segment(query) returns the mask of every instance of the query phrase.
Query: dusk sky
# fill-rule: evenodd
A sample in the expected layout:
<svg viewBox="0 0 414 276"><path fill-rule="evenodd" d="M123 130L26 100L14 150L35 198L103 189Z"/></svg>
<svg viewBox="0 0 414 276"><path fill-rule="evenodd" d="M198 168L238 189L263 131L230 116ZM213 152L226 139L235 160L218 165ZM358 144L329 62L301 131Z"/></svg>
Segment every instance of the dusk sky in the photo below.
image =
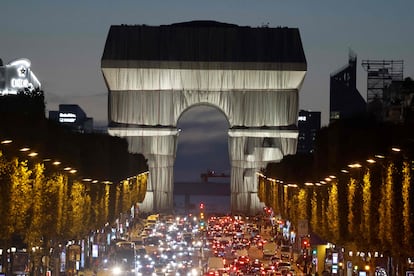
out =
<svg viewBox="0 0 414 276"><path fill-rule="evenodd" d="M414 0L369 0L325 1L313 0L293 1L277 0L211 0L205 1L191 0L151 0L147 1L133 0L110 1L106 0L64 1L40 0L2 0L0 6L0 57L5 64L17 58L28 58L32 63L32 70L41 82L45 94L47 111L57 110L59 104L79 104L89 116L94 118L95 125L106 125L107 115L107 91L100 68L100 62L110 25L131 24L161 25L194 20L212 20L246 26L257 27L265 24L270 27L285 26L299 29L309 69L300 93L300 109L322 111L322 124L327 126L329 114L329 75L348 63L349 48L358 56L358 90L366 99L366 73L360 64L362 60L371 59L404 60L404 77L414 78L414 20L412 14L414 10ZM179 140L175 169L176 181L199 180L199 174L209 169L228 173L230 168L227 150L227 122L223 114L212 108L196 106L183 114L177 126L182 129Z"/></svg>

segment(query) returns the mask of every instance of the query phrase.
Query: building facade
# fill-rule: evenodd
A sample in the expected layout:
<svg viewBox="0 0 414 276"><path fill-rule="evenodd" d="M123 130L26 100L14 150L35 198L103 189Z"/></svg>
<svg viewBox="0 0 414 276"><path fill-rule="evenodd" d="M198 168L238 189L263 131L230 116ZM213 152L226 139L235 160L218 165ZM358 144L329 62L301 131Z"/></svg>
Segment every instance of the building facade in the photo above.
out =
<svg viewBox="0 0 414 276"><path fill-rule="evenodd" d="M356 55L350 52L348 64L331 74L330 79L330 122L341 119L350 118L362 114L366 112L366 102L356 87L357 59Z"/></svg>
<svg viewBox="0 0 414 276"><path fill-rule="evenodd" d="M23 58L12 61L4 65L2 60L0 58L0 96L15 95L22 93L32 93L41 89L41 85L39 81L35 75L31 70L31 64L30 60Z"/></svg>
<svg viewBox="0 0 414 276"><path fill-rule="evenodd" d="M59 104L59 111L49 111L49 119L57 122L69 128L73 131L83 133L89 133L93 132L93 118L89 118L80 106L75 104Z"/></svg>
<svg viewBox="0 0 414 276"><path fill-rule="evenodd" d="M298 138L297 153L311 153L314 151L314 147L317 133L321 126L321 112L317 111L312 111L300 110L298 120L298 129L299 133Z"/></svg>
<svg viewBox="0 0 414 276"><path fill-rule="evenodd" d="M230 185L231 189L231 211L237 213L256 214L262 210L263 205L258 196L258 179L256 173L266 167L269 162L280 162L285 155L296 154L298 132L296 124L298 112L299 92L307 71L307 64L298 28L245 27L216 21L193 21L159 26L137 25L110 26L101 63L101 67L108 90L108 108L109 134L126 138L130 152L143 154L148 159L149 177L145 199L140 208L149 212L173 209L173 169L176 153L178 133L177 122L183 112L195 105L212 105L224 114L229 124L228 140L231 169Z"/></svg>

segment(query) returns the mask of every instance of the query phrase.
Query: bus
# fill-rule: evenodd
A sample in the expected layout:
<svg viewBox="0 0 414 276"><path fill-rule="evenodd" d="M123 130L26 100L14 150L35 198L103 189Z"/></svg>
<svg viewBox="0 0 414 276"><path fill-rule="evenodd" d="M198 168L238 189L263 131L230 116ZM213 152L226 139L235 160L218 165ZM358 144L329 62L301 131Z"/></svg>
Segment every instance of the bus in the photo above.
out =
<svg viewBox="0 0 414 276"><path fill-rule="evenodd" d="M135 243L127 241L121 241L116 243L113 249L111 257L111 262L112 266L111 270L114 275L126 275L124 276L132 275L136 275L137 270L136 255Z"/></svg>

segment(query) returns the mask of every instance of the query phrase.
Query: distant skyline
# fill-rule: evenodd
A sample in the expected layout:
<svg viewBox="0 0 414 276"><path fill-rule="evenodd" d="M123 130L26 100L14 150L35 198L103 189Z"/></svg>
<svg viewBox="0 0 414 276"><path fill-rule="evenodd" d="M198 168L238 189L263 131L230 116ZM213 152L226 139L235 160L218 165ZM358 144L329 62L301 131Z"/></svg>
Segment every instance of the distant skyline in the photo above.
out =
<svg viewBox="0 0 414 276"><path fill-rule="evenodd" d="M18 58L29 58L32 63L32 69L41 82L45 94L47 111L57 110L59 104L79 104L89 117L94 117L95 125L107 125L107 90L100 68L100 62L110 25L133 24L159 25L196 20L211 20L253 27L264 25L271 27L284 26L299 29L308 65L308 72L299 95L299 109L322 111L322 125L327 125L329 116L329 75L348 63L348 52L351 48L358 56L358 90L366 99L366 74L361 65L362 60L369 59L404 60L404 77L414 77L414 44L412 12L414 8L414 1L406 0L387 1L381 0L360 1L356 0L340 1L319 0L311 1L251 0L216 0L202 1L179 0L173 1L151 0L146 1L134 0L115 1L103 0L76 1L28 0L5 0L1 2L0 31L0 57L5 63ZM199 174L208 169L221 170L229 169L227 147L227 121L219 111L203 107L195 107L184 113L177 125L181 129L175 169L176 180L184 178L199 179Z"/></svg>

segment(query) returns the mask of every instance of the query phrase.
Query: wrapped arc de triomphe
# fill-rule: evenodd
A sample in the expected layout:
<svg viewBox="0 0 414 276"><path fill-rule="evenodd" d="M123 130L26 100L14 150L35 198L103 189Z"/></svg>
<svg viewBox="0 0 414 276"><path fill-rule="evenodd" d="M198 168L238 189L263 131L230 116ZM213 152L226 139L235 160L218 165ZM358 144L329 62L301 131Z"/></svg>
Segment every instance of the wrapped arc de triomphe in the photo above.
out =
<svg viewBox="0 0 414 276"><path fill-rule="evenodd" d="M101 68L109 93L108 100L109 134L127 138L130 153L143 153L147 160L149 169L149 178L146 195L140 209L147 211L173 210L173 171L178 135L177 122L184 111L196 105L203 104L213 106L222 111L229 123L229 152L231 164L231 208L233 212L255 213L263 207L257 197L258 186L256 173L270 162L278 162L286 155L296 153L298 132L297 127L299 92L307 70L307 65L298 29L281 27L275 28L264 27L254 28L210 21L195 21L162 26L133 25L111 26L106 42L101 62Z"/></svg>

